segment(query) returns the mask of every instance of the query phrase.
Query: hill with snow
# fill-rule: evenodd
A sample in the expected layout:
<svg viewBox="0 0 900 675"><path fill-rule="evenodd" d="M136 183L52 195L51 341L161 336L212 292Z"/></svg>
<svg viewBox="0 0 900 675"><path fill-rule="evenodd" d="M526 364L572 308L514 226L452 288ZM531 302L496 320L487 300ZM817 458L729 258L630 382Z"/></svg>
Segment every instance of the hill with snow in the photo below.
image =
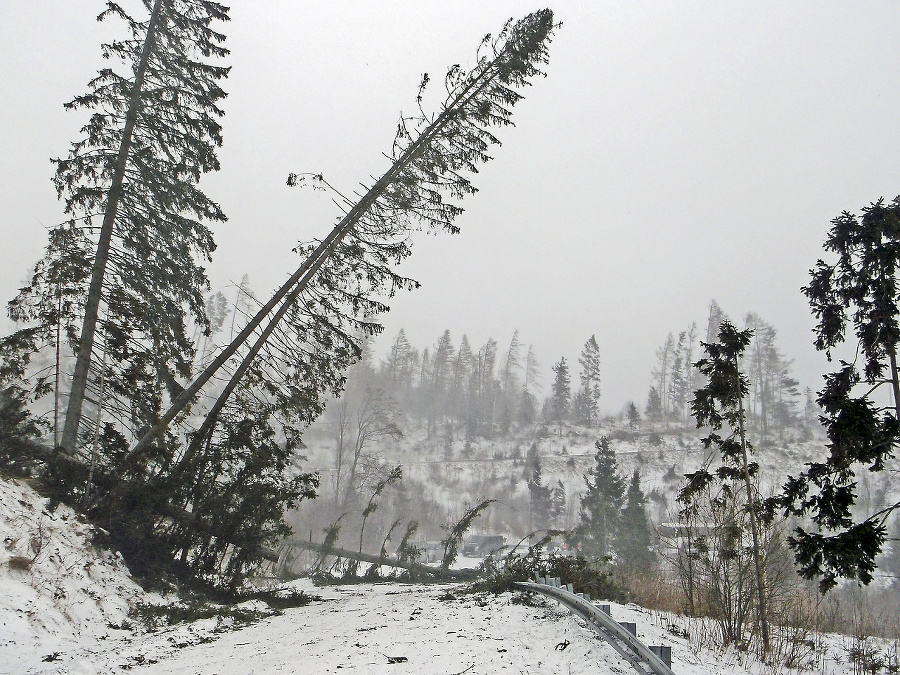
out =
<svg viewBox="0 0 900 675"><path fill-rule="evenodd" d="M316 588L306 579L289 584L315 597L309 605L278 611L257 600L232 607L211 605L204 618L191 621L151 621L140 607L163 607L182 601L145 592L131 577L119 556L95 544L97 531L64 504L54 508L25 481L0 478L0 534L5 542L0 557L0 674L66 674L139 673L244 675L248 673L433 673L439 675L506 673L629 673L632 667L580 620L551 602L536 598L524 603L521 594L482 595L466 593L461 585L365 584ZM674 673L795 673L799 670L764 666L745 653L715 648L714 627L708 622L612 603L614 618L637 623L639 637L646 643L672 646ZM856 643L842 636L808 636L796 645L813 673L845 675L855 672L849 655Z"/></svg>

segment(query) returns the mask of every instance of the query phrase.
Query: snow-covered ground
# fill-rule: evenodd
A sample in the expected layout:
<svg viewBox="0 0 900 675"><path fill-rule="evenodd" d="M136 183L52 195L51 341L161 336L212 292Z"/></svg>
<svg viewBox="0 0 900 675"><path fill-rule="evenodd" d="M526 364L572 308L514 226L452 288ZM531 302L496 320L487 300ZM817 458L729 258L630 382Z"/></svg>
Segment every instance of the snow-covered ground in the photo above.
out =
<svg viewBox="0 0 900 675"><path fill-rule="evenodd" d="M252 673L433 673L438 675L507 673L628 674L635 671L581 621L550 601L523 606L513 594L493 596L465 594L459 585L371 584L315 588L305 579L291 585L321 599L273 615L261 601L246 602L242 609L270 614L241 628L225 615L149 630L128 614L137 604L166 602L162 597L148 595L130 578L120 558L91 545L92 529L63 505L50 512L45 501L25 483L0 479L0 534L5 542L0 555L0 673L97 674L122 672L174 675L246 675ZM793 673L798 671L765 667L741 654L711 648L709 624L628 606L612 605L614 619L636 622L639 637L646 643L672 646L674 673L705 675L735 673ZM812 673L847 675L853 672L847 656L847 639L835 635L822 641L827 653L820 656Z"/></svg>

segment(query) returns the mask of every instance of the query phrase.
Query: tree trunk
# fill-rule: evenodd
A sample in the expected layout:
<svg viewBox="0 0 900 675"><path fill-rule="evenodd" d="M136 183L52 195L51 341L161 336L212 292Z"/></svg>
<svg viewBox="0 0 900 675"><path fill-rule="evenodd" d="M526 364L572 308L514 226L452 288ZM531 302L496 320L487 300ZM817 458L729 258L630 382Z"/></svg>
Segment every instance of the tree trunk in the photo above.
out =
<svg viewBox="0 0 900 675"><path fill-rule="evenodd" d="M77 440L99 313L105 271L111 245L111 241L123 187L125 172L129 157L133 133L141 103L141 95L147 66L154 47L154 40L162 7L163 0L155 0L153 7L130 98L112 182L108 193L106 206L97 246L88 293L82 329L78 344L78 350L63 432L61 448L71 456L77 451Z"/></svg>
<svg viewBox="0 0 900 675"><path fill-rule="evenodd" d="M740 393L740 384L737 358L734 363L738 396L739 426L742 456L742 468L748 503L748 512L750 519L754 562L756 577L758 612L763 648L763 657L769 653L769 628L767 616L766 589L766 578L764 565L760 549L760 536L757 518L757 501L754 496L752 483L749 471L744 415L743 398Z"/></svg>
<svg viewBox="0 0 900 675"><path fill-rule="evenodd" d="M896 419L900 420L900 379L898 379L898 372L896 354L896 346L891 344L888 348L891 369L892 385L895 414Z"/></svg>
<svg viewBox="0 0 900 675"><path fill-rule="evenodd" d="M185 408L199 391L218 370L240 347L278 304L292 291L299 293L309 281L313 273L333 252L338 243L369 210L402 171L421 155L423 148L427 147L459 113L461 107L485 88L498 75L491 62L486 65L426 129L404 151L391 167L348 212L306 260L276 292L245 327L206 369L174 400L158 422L144 435L125 457L125 461L131 460L151 442L155 436L164 431L176 416Z"/></svg>

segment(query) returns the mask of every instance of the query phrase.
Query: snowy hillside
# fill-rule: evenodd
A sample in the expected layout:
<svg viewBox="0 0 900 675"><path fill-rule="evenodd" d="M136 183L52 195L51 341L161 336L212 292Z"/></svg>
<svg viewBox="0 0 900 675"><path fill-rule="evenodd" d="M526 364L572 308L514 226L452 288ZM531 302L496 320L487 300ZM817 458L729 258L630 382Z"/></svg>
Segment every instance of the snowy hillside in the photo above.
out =
<svg viewBox="0 0 900 675"><path fill-rule="evenodd" d="M129 613L141 603L165 603L163 597L146 595L130 577L120 558L91 544L93 529L63 505L50 512L45 501L26 482L3 479L0 483L0 531L4 539L0 570L0 674L96 674L121 672L178 674L319 673L323 672L472 674L509 673L629 673L632 668L583 623L549 600L523 604L519 595L471 595L458 585L369 584L315 588L305 579L289 584L318 598L311 604L275 612L257 600L200 620L148 627ZM613 618L637 623L638 636L647 644L671 645L675 674L792 673L800 671L765 667L740 652L715 650L710 623L613 603ZM805 634L796 649L816 674L848 675L854 672L849 656L860 643L841 636L821 637ZM245 621L235 621L236 610L243 613Z"/></svg>
<svg viewBox="0 0 900 675"><path fill-rule="evenodd" d="M672 520L678 509L675 498L685 473L696 470L708 457L696 428L633 432L613 421L596 430L564 424L561 436L554 430L528 428L503 438L465 440L461 431L451 440L443 433L428 434L427 427L405 420L401 439L373 438L365 452L367 465L402 466L404 477L397 490L386 493L382 507L372 516L372 525L385 531L394 519L415 516L426 539L441 539L441 526L459 518L465 506L487 498L498 500L474 524L474 530L506 535L509 541L516 541L535 529L529 515L529 450L533 448L541 463L543 484L551 488L560 484L565 494L564 509L553 525L562 529L574 527L578 519L579 501L585 490L584 478L594 465L595 443L601 435L609 436L620 475L628 479L637 468L641 472L641 487L648 498L648 513L655 524ZM307 461L302 469L319 473L322 478L319 499L302 504L288 519L301 534L318 533L332 514L320 513L333 500L335 440L333 430L320 420L305 437ZM758 449L753 459L760 464L760 481L763 494L780 487L788 473L797 474L808 460L820 459L825 448L821 440L772 442ZM864 506L883 500L885 495L900 492L900 487L862 482L860 503ZM346 545L351 546L354 529L345 522ZM886 474L870 480L888 480Z"/></svg>
<svg viewBox="0 0 900 675"><path fill-rule="evenodd" d="M0 672L17 673L38 672L51 667L54 654L70 653L85 644L116 640L129 633L121 627L127 624L129 612L143 596L141 588L133 581L120 557L90 544L96 531L67 506L61 506L51 511L47 507L47 501L22 481L0 479L0 534L3 544L0 554Z"/></svg>

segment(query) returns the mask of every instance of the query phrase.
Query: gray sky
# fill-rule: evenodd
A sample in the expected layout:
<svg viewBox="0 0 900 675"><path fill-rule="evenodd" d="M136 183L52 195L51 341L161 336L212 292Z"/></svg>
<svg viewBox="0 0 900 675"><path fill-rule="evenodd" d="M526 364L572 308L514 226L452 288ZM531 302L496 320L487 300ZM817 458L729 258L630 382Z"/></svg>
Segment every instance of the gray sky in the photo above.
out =
<svg viewBox="0 0 900 675"><path fill-rule="evenodd" d="M831 218L900 192L900 136L897 132L900 5L894 2L558 2L550 6L564 24L553 43L547 79L537 81L513 114L517 127L500 131L503 144L474 182L481 192L465 201L460 236L423 237L403 271L423 282L423 289L398 296L384 321L388 338L403 326L416 347L429 346L449 327L456 345L464 332L476 348L490 336L505 344L516 328L546 369L564 354L573 365L586 338L596 333L603 361L603 408L617 412L629 398L644 403L656 347L695 320L702 327L711 297L734 319L752 310L777 327L781 345L803 386L818 388L825 361L811 346L812 317L799 290L818 256ZM263 295L296 266L293 243L325 235L338 214L326 196L284 186L287 172L315 171L345 191L381 172L400 111L412 111L421 74L428 71L437 85L449 64L471 65L480 37L539 7L519 0L416 2L246 0L233 3L227 45L231 51L221 172L202 183L231 219L215 231L219 247L209 274L216 291L249 274L253 288ZM10 299L45 243L45 228L63 219L50 179L50 156L63 156L86 116L61 109L103 65L98 43L124 35L117 21L96 22L101 0L1 0L0 5L0 252L0 298Z"/></svg>

